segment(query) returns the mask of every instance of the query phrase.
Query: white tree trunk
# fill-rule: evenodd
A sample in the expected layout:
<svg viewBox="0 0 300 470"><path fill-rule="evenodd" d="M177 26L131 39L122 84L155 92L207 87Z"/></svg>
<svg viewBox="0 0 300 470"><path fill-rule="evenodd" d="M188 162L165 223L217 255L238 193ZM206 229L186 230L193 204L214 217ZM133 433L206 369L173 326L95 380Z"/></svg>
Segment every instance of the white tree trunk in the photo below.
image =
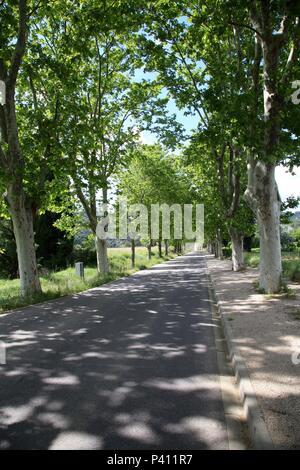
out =
<svg viewBox="0 0 300 470"><path fill-rule="evenodd" d="M260 288L264 290L267 293L275 293L280 291L282 283L282 270L281 253L280 230L280 203L278 199L277 188L275 178L271 177L272 181L269 190L265 191L266 195L265 199L259 208L258 213L258 219L260 234Z"/></svg>
<svg viewBox="0 0 300 470"><path fill-rule="evenodd" d="M237 229L230 227L229 230L232 246L232 268L234 272L242 271L245 267L244 260L243 239L243 235L239 233Z"/></svg>
<svg viewBox="0 0 300 470"><path fill-rule="evenodd" d="M152 246L151 243L147 245L148 255L148 259L151 260L152 254L151 250Z"/></svg>
<svg viewBox="0 0 300 470"><path fill-rule="evenodd" d="M97 268L99 273L102 274L107 274L109 271L109 262L108 258L107 241L101 239L96 236L95 238L95 242L97 258Z"/></svg>
<svg viewBox="0 0 300 470"><path fill-rule="evenodd" d="M33 216L31 208L27 208L25 204L25 197L22 190L19 195L15 189L9 187L7 195L7 199L12 220L17 249L19 275L20 277L20 290L22 296L32 296L41 293L41 287L38 273L34 235L33 222Z"/></svg>
<svg viewBox="0 0 300 470"><path fill-rule="evenodd" d="M95 241L97 257L97 268L99 273L102 274L106 274L108 273L110 269L108 256L107 239L103 239L99 238L96 234ZM107 196L107 187L102 188L103 204L107 204L108 201ZM106 217L107 215L105 212L104 216ZM95 206L96 208L96 203Z"/></svg>
<svg viewBox="0 0 300 470"><path fill-rule="evenodd" d="M216 246L216 257L221 260L223 259L223 242L222 235L220 229L219 229L217 233Z"/></svg>
<svg viewBox="0 0 300 470"><path fill-rule="evenodd" d="M267 293L276 293L280 291L282 283L282 270L281 253L280 230L280 215L281 203L275 178L275 165L259 162L253 163L248 166L248 187L245 195L251 207L255 211L259 227L260 237L260 288Z"/></svg>

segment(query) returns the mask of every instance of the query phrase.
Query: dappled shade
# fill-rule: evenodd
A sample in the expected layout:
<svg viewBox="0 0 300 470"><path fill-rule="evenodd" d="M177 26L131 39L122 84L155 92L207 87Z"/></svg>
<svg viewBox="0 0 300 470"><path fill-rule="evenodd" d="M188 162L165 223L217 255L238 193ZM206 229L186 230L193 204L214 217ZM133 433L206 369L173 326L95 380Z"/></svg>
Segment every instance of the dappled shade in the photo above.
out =
<svg viewBox="0 0 300 470"><path fill-rule="evenodd" d="M210 449L227 447L227 436L220 390L214 336L216 324L212 321L206 275L201 254L192 254L78 295L35 306L0 317L0 339L8 343L7 364L1 368L0 429L0 445L2 449L58 449L62 448L107 449Z"/></svg>

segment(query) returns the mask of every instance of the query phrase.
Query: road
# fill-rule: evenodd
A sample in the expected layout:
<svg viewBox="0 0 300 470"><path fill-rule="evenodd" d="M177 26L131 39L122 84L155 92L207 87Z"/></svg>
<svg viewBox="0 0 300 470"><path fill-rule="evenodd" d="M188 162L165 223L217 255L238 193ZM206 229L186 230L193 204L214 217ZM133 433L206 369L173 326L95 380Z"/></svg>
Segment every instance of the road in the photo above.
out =
<svg viewBox="0 0 300 470"><path fill-rule="evenodd" d="M221 392L214 331L215 325L212 316L203 254L192 253L84 293L23 309L0 317L0 341L7 343L7 364L0 367L0 449L190 449L228 449L228 438Z"/></svg>

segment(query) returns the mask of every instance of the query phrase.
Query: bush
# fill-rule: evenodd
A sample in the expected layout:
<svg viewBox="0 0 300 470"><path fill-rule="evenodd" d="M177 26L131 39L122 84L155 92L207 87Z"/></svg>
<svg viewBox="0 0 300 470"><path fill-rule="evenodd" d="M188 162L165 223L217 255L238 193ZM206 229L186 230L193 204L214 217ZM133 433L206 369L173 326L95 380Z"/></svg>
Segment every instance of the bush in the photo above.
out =
<svg viewBox="0 0 300 470"><path fill-rule="evenodd" d="M290 252L294 250L295 248L295 240L291 235L286 232L282 232L281 235L281 242L282 250L288 252Z"/></svg>
<svg viewBox="0 0 300 470"><path fill-rule="evenodd" d="M232 248L229 246L225 247L223 247L223 256L226 258L231 259L232 255Z"/></svg>
<svg viewBox="0 0 300 470"><path fill-rule="evenodd" d="M245 256L245 261L246 265L251 267L255 268L259 266L259 253L246 253Z"/></svg>
<svg viewBox="0 0 300 470"><path fill-rule="evenodd" d="M11 220L6 220L0 219L0 278L4 278L13 279L17 277L18 269L18 264L15 240Z"/></svg>
<svg viewBox="0 0 300 470"><path fill-rule="evenodd" d="M284 260L283 263L283 268L284 276L295 282L300 282L300 260Z"/></svg>
<svg viewBox="0 0 300 470"><path fill-rule="evenodd" d="M300 247L300 227L298 227L298 228L292 231L291 234L291 235L295 241L295 243L296 247Z"/></svg>

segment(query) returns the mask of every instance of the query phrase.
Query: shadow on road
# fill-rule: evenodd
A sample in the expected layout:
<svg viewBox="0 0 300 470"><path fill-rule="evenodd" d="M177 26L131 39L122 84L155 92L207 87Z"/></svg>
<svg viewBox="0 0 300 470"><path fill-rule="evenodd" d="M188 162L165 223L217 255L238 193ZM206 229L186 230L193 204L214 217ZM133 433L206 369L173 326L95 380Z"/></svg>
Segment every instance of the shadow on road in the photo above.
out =
<svg viewBox="0 0 300 470"><path fill-rule="evenodd" d="M217 327L212 320L206 277L201 254L191 254L87 292L46 304L38 305L3 316L0 320L0 339L8 344L7 365L0 368L1 379L0 404L0 449L210 449L227 447L227 436L220 390L213 329Z"/></svg>

